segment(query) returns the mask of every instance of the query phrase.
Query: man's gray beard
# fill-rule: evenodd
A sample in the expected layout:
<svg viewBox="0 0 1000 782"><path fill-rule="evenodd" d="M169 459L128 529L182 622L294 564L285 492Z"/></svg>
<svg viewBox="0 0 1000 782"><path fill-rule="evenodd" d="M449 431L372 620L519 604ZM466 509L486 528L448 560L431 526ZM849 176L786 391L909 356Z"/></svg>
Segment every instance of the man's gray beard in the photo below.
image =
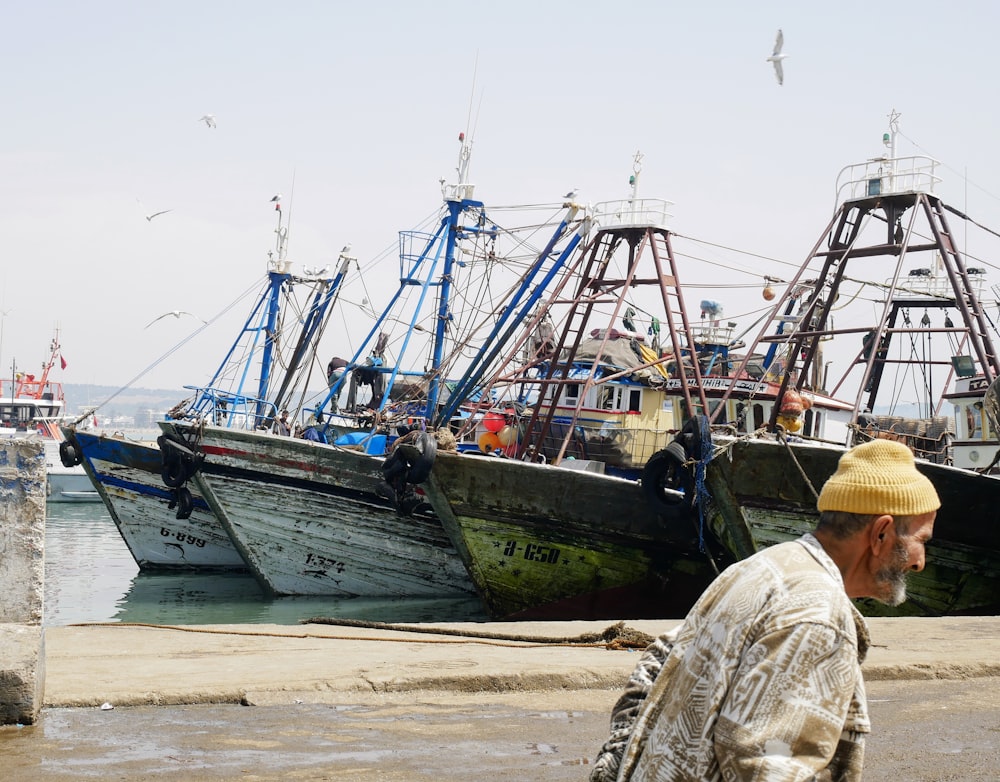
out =
<svg viewBox="0 0 1000 782"><path fill-rule="evenodd" d="M892 561L875 573L875 578L880 587L884 587L885 591L882 595L876 596L876 600L890 606L898 606L906 600L906 579L909 572L907 548L902 541L897 540L892 553Z"/></svg>

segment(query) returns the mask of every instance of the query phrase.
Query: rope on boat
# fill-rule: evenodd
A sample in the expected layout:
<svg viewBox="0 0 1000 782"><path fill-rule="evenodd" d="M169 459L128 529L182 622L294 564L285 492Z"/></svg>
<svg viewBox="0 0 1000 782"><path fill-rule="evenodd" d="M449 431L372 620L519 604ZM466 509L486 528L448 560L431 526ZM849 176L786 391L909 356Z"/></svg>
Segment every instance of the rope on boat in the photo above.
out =
<svg viewBox="0 0 1000 782"><path fill-rule="evenodd" d="M819 494L811 482L794 453L787 439L785 428L779 425L777 428L776 435L778 441L784 445L786 450L812 494L818 501Z"/></svg>
<svg viewBox="0 0 1000 782"><path fill-rule="evenodd" d="M406 643L475 644L513 648L530 648L554 646L566 646L596 648L611 650L645 649L653 641L653 637L634 628L627 627L623 621L608 627L599 633L585 633L572 637L551 637L494 633L455 629L384 623L358 620L317 617L301 620L301 624L321 624L400 632L458 636L454 639L422 639L387 637L367 637L301 633L258 632L215 629L206 627L114 622L76 623L67 626L76 627L143 628L207 634L268 637L293 639L303 638L351 641L377 641Z"/></svg>

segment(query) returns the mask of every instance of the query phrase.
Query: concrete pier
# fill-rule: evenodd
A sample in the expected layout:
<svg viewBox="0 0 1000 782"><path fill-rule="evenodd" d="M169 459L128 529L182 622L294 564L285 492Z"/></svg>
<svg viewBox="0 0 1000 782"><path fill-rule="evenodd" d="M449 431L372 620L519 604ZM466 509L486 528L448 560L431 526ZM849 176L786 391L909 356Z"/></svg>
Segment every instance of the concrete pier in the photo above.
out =
<svg viewBox="0 0 1000 782"><path fill-rule="evenodd" d="M30 724L35 722L42 707L44 687L44 638L42 625L44 573L44 535L46 484L45 462L41 440L30 439L0 439L0 724Z"/></svg>

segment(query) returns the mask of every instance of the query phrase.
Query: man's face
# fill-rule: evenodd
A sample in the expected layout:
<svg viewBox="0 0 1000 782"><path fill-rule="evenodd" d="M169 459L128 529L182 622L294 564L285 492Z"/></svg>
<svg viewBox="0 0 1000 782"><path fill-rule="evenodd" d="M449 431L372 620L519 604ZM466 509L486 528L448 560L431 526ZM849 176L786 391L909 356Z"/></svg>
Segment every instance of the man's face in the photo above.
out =
<svg viewBox="0 0 1000 782"><path fill-rule="evenodd" d="M905 535L896 535L894 523L890 528L890 533L894 538L881 565L875 573L876 591L874 598L890 606L897 606L906 600L906 577L910 571L918 572L923 570L925 562L925 545L931 539L936 511L911 519Z"/></svg>

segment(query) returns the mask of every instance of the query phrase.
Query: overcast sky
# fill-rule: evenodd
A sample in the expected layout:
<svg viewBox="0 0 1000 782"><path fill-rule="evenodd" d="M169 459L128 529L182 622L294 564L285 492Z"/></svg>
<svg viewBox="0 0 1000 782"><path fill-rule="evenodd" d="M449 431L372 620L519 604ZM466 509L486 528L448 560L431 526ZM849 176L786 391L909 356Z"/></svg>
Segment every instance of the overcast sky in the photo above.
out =
<svg viewBox="0 0 1000 782"><path fill-rule="evenodd" d="M399 231L419 224L441 204L439 178L454 179L459 131L468 130L474 141L470 179L487 205L555 203L572 187L585 203L625 197L635 152L642 152L641 195L675 201L673 228L680 234L744 251L743 274L712 294L734 319L760 306L759 279L775 262L801 263L834 209L835 180L841 167L880 154L891 109L901 112L901 154L929 154L943 162L941 195L978 220L997 227L1000 162L997 152L998 5L993 2L665 2L333 2L40 2L7 5L3 48L0 220L5 259L0 270L3 370L40 368L54 330L59 327L67 368L54 373L62 382L125 385L199 325L192 318L149 320L176 308L209 320L264 273L276 226L271 196L280 191L292 221L289 258L305 267L330 264L348 241L361 263L388 256L380 273L386 292L396 288L393 254ZM233 337L232 328L202 335L136 381L142 387L176 387L205 381ZM785 34L785 84L779 87L767 59L779 26ZM198 121L212 113L217 128Z"/></svg>

